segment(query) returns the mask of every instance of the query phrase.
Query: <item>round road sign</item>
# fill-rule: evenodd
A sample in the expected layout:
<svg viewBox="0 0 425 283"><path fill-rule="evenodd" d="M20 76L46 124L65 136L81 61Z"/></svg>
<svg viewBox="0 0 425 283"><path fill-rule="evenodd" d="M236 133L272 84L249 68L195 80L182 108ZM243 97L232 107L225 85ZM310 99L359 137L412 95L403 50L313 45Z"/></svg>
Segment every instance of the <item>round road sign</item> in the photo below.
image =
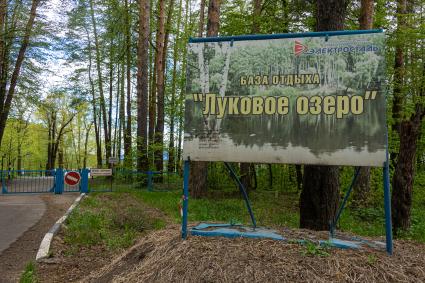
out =
<svg viewBox="0 0 425 283"><path fill-rule="evenodd" d="M73 171L71 171L66 173L64 178L65 184L66 184L70 186L75 186L75 185L79 184L81 177L79 172Z"/></svg>

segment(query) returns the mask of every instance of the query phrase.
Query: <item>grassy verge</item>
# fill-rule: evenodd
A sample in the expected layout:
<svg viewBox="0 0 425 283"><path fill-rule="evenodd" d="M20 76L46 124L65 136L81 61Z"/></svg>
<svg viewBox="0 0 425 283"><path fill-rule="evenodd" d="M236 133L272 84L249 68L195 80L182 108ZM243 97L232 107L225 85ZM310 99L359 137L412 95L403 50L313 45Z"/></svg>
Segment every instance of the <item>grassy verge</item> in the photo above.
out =
<svg viewBox="0 0 425 283"><path fill-rule="evenodd" d="M104 245L110 250L126 248L132 245L136 237L147 230L157 229L165 226L165 220L148 215L146 208L141 202L140 198L135 198L132 193L114 192L112 193L94 193L82 201L80 205L70 216L66 222L66 227L64 230L64 241L69 245L71 249L83 246Z"/></svg>
<svg viewBox="0 0 425 283"><path fill-rule="evenodd" d="M36 275L36 273L35 266L33 262L29 262L26 266L24 271L19 281L21 283L34 283L38 282Z"/></svg>
<svg viewBox="0 0 425 283"><path fill-rule="evenodd" d="M258 224L264 226L281 226L293 228L297 228L299 224L298 192L282 192L260 191L250 193L250 199ZM205 199L190 199L189 204L189 221L208 221L231 222L241 222L249 225L250 219L243 200L237 193L237 189L234 189L235 194L231 196L221 191L217 193L224 195ZM383 204L383 200L379 199L378 205L353 210L349 206L344 210L339 223L339 230L346 231L362 236L381 236L385 235L385 228ZM167 192L155 192L139 191L136 195L149 205L160 209L170 216L176 223L180 223L180 217L178 205L180 201L181 195L181 191ZM399 239L407 239L425 243L425 202L425 193L421 187L415 187L412 214L412 226L410 230L397 236Z"/></svg>
<svg viewBox="0 0 425 283"><path fill-rule="evenodd" d="M90 245L101 242L105 243L110 249L130 246L135 237L147 227L155 229L164 226L163 220L149 218L144 214L143 203L161 210L166 214L176 223L180 223L179 205L181 198L180 184L174 184L174 190L163 192L149 192L144 188L131 188L127 185L122 184L114 186L115 193L99 194L91 194L89 198L84 201L79 209L69 219L66 239L71 243L82 245ZM299 192L293 189L285 191L258 190L250 193L250 199L258 224L264 226L297 228L299 224ZM238 191L235 187L230 187L211 190L209 198L201 199L189 199L189 221L199 221L238 222L249 224L250 220L245 204ZM357 209L350 209L350 205L344 210L339 223L339 230L348 231L361 236L381 236L385 234L382 186L378 183L382 180L380 171L372 176L373 187L371 191L371 200L368 207ZM412 228L408 231L397 236L403 239L409 239L425 243L425 191L421 188L425 187L425 174L418 174L415 181L412 216ZM343 177L342 188L348 187L352 173L347 171ZM125 200L121 199L125 195Z"/></svg>

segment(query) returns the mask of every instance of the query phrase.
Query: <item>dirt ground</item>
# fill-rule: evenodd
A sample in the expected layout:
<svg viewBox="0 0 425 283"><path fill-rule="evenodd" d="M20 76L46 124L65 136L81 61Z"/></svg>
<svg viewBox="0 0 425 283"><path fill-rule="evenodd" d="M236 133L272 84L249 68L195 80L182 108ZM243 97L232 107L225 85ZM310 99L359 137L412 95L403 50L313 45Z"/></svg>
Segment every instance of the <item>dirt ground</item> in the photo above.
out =
<svg viewBox="0 0 425 283"><path fill-rule="evenodd" d="M73 246L67 245L64 241L64 226L61 230L53 239L50 251L51 257L38 262L36 267L37 271L37 277L40 282L76 282L87 276L91 271L100 269L108 265L119 255L124 251L112 251L101 243L89 247L81 246ZM118 210L137 204L142 206L144 212L149 219L162 219L167 225L172 221L160 210L146 206L134 200L131 195L122 193L120 196L119 202L116 202L121 206L116 208ZM101 194L97 196L97 200L101 202L112 202L110 194ZM150 233L148 228L144 233Z"/></svg>
<svg viewBox="0 0 425 283"><path fill-rule="evenodd" d="M371 248L365 248L358 250L326 249L322 255L314 249L309 253L306 246L291 241L285 242L270 240L213 238L191 236L185 242L180 239L180 227L176 225L168 225L166 229L152 232L140 239L136 245L119 255L115 255L100 247L77 251L73 254L63 253L66 249L60 235L54 239L54 256L45 262L38 264L38 277L41 282L163 282L425 282L425 245L404 241L395 241L395 254L390 257L384 251ZM290 238L302 238L314 241L327 238L327 233L293 229L294 230L282 229L280 232Z"/></svg>
<svg viewBox="0 0 425 283"><path fill-rule="evenodd" d="M38 222L28 230L4 251L0 255L0 283L17 282L26 264L30 261L35 261L35 257L42 239L51 227L65 212L73 202L78 195L73 193L59 196L51 194L42 195L41 197L46 204L46 211Z"/></svg>

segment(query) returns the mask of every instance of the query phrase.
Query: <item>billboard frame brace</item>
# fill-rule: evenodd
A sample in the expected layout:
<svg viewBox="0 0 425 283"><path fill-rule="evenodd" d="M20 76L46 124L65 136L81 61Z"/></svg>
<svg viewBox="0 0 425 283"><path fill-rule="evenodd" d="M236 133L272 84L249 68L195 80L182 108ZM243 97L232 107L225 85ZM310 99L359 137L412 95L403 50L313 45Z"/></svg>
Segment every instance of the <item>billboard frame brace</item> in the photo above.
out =
<svg viewBox="0 0 425 283"><path fill-rule="evenodd" d="M244 198L247 209L250 215L251 220L254 229L257 227L256 222L256 220L252 210L251 205L249 200L248 195L244 186L239 178L236 174L232 167L228 162L224 162L225 165L228 170L230 175L235 181L238 185L239 189L241 192Z"/></svg>
<svg viewBox="0 0 425 283"><path fill-rule="evenodd" d="M183 194L182 201L183 199L182 216L182 238L186 240L188 233L187 228L188 218L188 214L189 184L190 160L188 157L188 160L184 160L183 184ZM257 226L255 217L245 188L240 179L236 174L233 168L228 162L223 162L228 170L229 174L234 180L237 184L241 193L242 193L248 211L250 215L251 220L254 230Z"/></svg>
<svg viewBox="0 0 425 283"><path fill-rule="evenodd" d="M335 234L335 230L341 215L345 207L345 206L357 180L360 171L360 167L356 167L354 175L351 183L350 186L345 195L342 203L338 210L335 218L330 224L330 236L333 238Z"/></svg>

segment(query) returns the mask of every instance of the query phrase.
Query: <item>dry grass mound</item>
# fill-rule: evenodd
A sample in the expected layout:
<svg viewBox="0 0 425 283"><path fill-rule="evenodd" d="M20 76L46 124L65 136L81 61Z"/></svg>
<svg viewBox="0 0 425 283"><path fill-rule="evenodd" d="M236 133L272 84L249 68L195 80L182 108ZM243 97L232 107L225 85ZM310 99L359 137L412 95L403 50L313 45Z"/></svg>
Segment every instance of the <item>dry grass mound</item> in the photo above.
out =
<svg viewBox="0 0 425 283"><path fill-rule="evenodd" d="M267 240L190 237L186 241L182 241L179 236L179 227L173 226L166 229L154 232L144 238L127 252L117 258L109 265L85 278L83 282L268 282L425 282L425 245L403 241L395 241L395 252L393 256L387 256L385 252L372 249L352 250L331 249L321 250L315 246L301 245L296 243ZM297 230L292 233L312 239L322 238L327 234L301 230Z"/></svg>

